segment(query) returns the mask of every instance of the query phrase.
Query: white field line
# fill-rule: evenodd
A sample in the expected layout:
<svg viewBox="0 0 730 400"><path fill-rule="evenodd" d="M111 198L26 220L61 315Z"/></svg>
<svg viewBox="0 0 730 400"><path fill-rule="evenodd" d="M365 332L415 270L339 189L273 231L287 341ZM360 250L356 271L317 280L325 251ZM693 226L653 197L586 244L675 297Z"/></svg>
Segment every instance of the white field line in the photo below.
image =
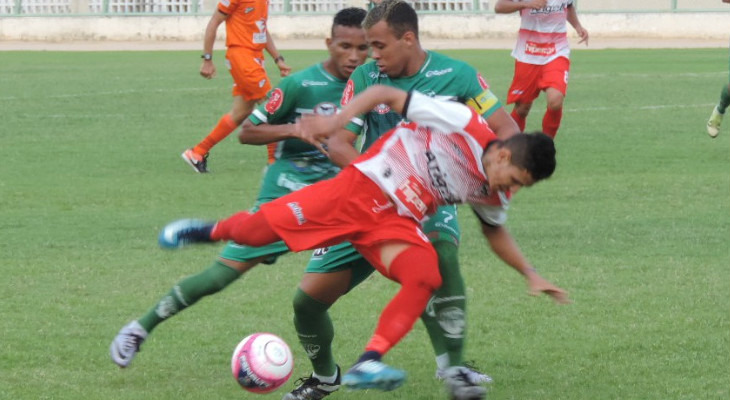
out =
<svg viewBox="0 0 730 400"><path fill-rule="evenodd" d="M191 88L158 89L133 89L109 91L78 93L74 93L44 96L45 99L81 98L82 97L124 95L131 94L154 93L190 92L219 91L219 87L196 87ZM0 101L9 101L26 100L33 99L30 97L5 96L0 96Z"/></svg>

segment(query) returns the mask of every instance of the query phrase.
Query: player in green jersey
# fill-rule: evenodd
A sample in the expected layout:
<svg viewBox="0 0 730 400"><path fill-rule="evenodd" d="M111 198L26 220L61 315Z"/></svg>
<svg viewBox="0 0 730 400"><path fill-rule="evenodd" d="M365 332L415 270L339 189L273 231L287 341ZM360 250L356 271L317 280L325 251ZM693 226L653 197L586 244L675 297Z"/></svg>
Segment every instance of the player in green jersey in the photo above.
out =
<svg viewBox="0 0 730 400"><path fill-rule="evenodd" d="M367 59L368 46L361 25L366 13L364 9L348 8L340 11L335 15L330 37L326 41L330 57L323 62L283 79L277 88L270 92L268 101L260 105L244 123L239 138L242 143L261 144L277 142L276 160L268 166L254 210L261 204L289 193L312 183L335 176L340 169L314 147L296 139L292 139L293 122L303 113L329 113L336 112L346 80L355 69ZM124 326L117 335L111 345L110 352L112 360L121 367L126 367L139 350L141 344L157 325L204 297L218 292L240 277L245 272L261 262L271 263L279 255L289 250L282 242L259 248L240 246L231 242L224 249L217 260L205 271L182 279L156 304L144 315Z"/></svg>
<svg viewBox="0 0 730 400"><path fill-rule="evenodd" d="M465 103L480 112L500 138L506 138L518 132L518 128L484 80L474 68L463 62L423 49L418 38L418 20L415 11L404 1L386 0L370 9L364 23L373 61L363 65L353 72L343 95L343 104L369 86L380 84L396 87L407 91L414 90L433 96L453 98ZM284 399L320 399L328 393L314 389L330 388L320 377L326 377L330 383L338 371L330 352L334 329L327 312L331 305L351 288L350 278L357 270L359 255L347 243L314 252L294 301L295 323L300 340L313 364L314 374L302 387L309 386L311 396L288 397ZM439 255L439 266L443 282L422 317L436 354L437 376L442 377L449 366L461 366L465 332L465 288L459 269L457 253L460 235L455 206L441 208L423 227ZM383 105L355 119L328 142L329 156L340 166L346 165L360 154L352 145L359 134L364 134L362 141L364 149L403 118ZM472 369L464 369L467 373L467 385L449 386L450 396L457 399L474 399L484 397L484 388L477 384L490 381L489 377Z"/></svg>

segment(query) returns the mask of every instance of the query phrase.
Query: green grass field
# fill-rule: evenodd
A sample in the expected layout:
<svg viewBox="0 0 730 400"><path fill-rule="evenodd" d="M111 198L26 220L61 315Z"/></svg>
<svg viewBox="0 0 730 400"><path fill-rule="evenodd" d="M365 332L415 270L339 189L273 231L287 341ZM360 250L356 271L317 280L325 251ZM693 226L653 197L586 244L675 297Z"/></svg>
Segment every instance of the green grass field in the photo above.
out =
<svg viewBox="0 0 730 400"><path fill-rule="evenodd" d="M276 332L290 342L296 358L295 378L311 371L292 327L291 299L308 255L286 255L277 265L259 267L218 295L206 299L155 329L131 367L121 371L108 358L108 345L121 326L146 311L180 278L206 268L217 256L220 246L204 246L171 253L157 248L156 233L168 221L187 216L218 218L253 204L265 159L265 148L239 145L234 134L212 150L209 175L197 175L180 159L179 152L199 141L230 106L230 77L219 61L219 76L210 82L198 77L198 52L1 52L0 57L0 275L0 399L260 399L240 389L230 375L229 355L241 337L256 331ZM551 179L517 195L510 213L509 229L544 276L570 291L575 304L557 307L546 298L527 297L523 280L491 254L468 208L460 216L463 230L462 267L470 293L467 356L495 379L489 394L491 400L686 399L729 399L730 387L730 119L714 141L706 135L704 125L728 75L727 49L691 50L582 50L573 52L570 89L558 138L558 169ZM343 368L352 364L372 332L379 311L396 289L395 284L375 275L332 308L337 333L335 349ZM443 399L446 393L434 378L433 354L421 324L385 358L389 363L409 370L409 381L394 392L339 392L330 399ZM445 52L475 65L503 99L513 71L509 51L463 51ZM287 51L287 61L297 70L324 58L324 51ZM528 130L539 129L544 102L538 101L528 122ZM293 380L267 398L277 399L293 387Z"/></svg>

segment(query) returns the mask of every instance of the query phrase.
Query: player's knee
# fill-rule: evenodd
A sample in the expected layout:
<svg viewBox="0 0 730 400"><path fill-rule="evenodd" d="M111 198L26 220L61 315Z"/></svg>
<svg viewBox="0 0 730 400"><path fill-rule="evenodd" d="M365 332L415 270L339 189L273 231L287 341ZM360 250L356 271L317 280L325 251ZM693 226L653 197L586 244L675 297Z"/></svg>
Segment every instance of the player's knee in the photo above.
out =
<svg viewBox="0 0 730 400"><path fill-rule="evenodd" d="M390 268L391 275L403 285L413 285L424 288L432 292L438 289L442 285L442 280L438 265L438 258L434 249L430 247L411 246L399 254L393 261Z"/></svg>
<svg viewBox="0 0 730 400"><path fill-rule="evenodd" d="M310 315L326 312L330 305L318 301L305 292L300 288L298 288L292 302L295 315L295 318L306 318Z"/></svg>

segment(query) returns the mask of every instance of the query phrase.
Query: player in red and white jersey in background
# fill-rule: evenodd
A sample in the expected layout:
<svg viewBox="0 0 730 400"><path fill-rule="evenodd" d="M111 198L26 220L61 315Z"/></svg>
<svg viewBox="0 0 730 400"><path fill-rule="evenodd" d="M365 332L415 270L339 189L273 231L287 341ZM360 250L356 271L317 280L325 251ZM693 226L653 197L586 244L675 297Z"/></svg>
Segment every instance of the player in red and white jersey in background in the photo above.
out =
<svg viewBox="0 0 730 400"><path fill-rule="evenodd" d="M555 148L552 140L544 134L516 134L503 141L499 140L483 118L466 105L376 84L358 95L338 114L331 116L303 116L296 129L301 140L322 147L318 142L347 124L354 117L380 104L385 104L410 121L401 123L381 137L364 153L332 179L319 182L265 204L255 213L241 212L213 224L197 220L179 220L167 225L160 234L159 241L163 247L176 248L193 243L225 240L256 247L283 240L292 251L303 251L348 241L384 276L399 283L401 287L382 312L374 333L357 362L342 376L342 384L352 389L394 390L405 381L405 372L383 363L381 358L410 331L441 282L436 252L421 228L421 220L442 205L468 203L482 223L482 231L495 254L525 277L531 295L545 293L561 303L569 302L567 293L540 276L531 265L504 226L510 193L552 176L555 166ZM473 396L453 396L462 388L476 388L466 377L467 368L455 365L445 372L450 398L483 399L483 391L475 392Z"/></svg>
<svg viewBox="0 0 730 400"><path fill-rule="evenodd" d="M507 104L515 104L511 115L523 132L527 117L534 101L541 91L545 91L547 98L547 107L542 123L542 132L554 138L559 128L562 116L564 98L566 94L570 64L570 48L567 36L567 21L575 29L580 38L579 43L588 43L589 33L579 22L574 0L497 0L494 9L496 13L509 13L520 11L521 23L517 42L512 52L515 62L515 68L513 80L508 92Z"/></svg>

